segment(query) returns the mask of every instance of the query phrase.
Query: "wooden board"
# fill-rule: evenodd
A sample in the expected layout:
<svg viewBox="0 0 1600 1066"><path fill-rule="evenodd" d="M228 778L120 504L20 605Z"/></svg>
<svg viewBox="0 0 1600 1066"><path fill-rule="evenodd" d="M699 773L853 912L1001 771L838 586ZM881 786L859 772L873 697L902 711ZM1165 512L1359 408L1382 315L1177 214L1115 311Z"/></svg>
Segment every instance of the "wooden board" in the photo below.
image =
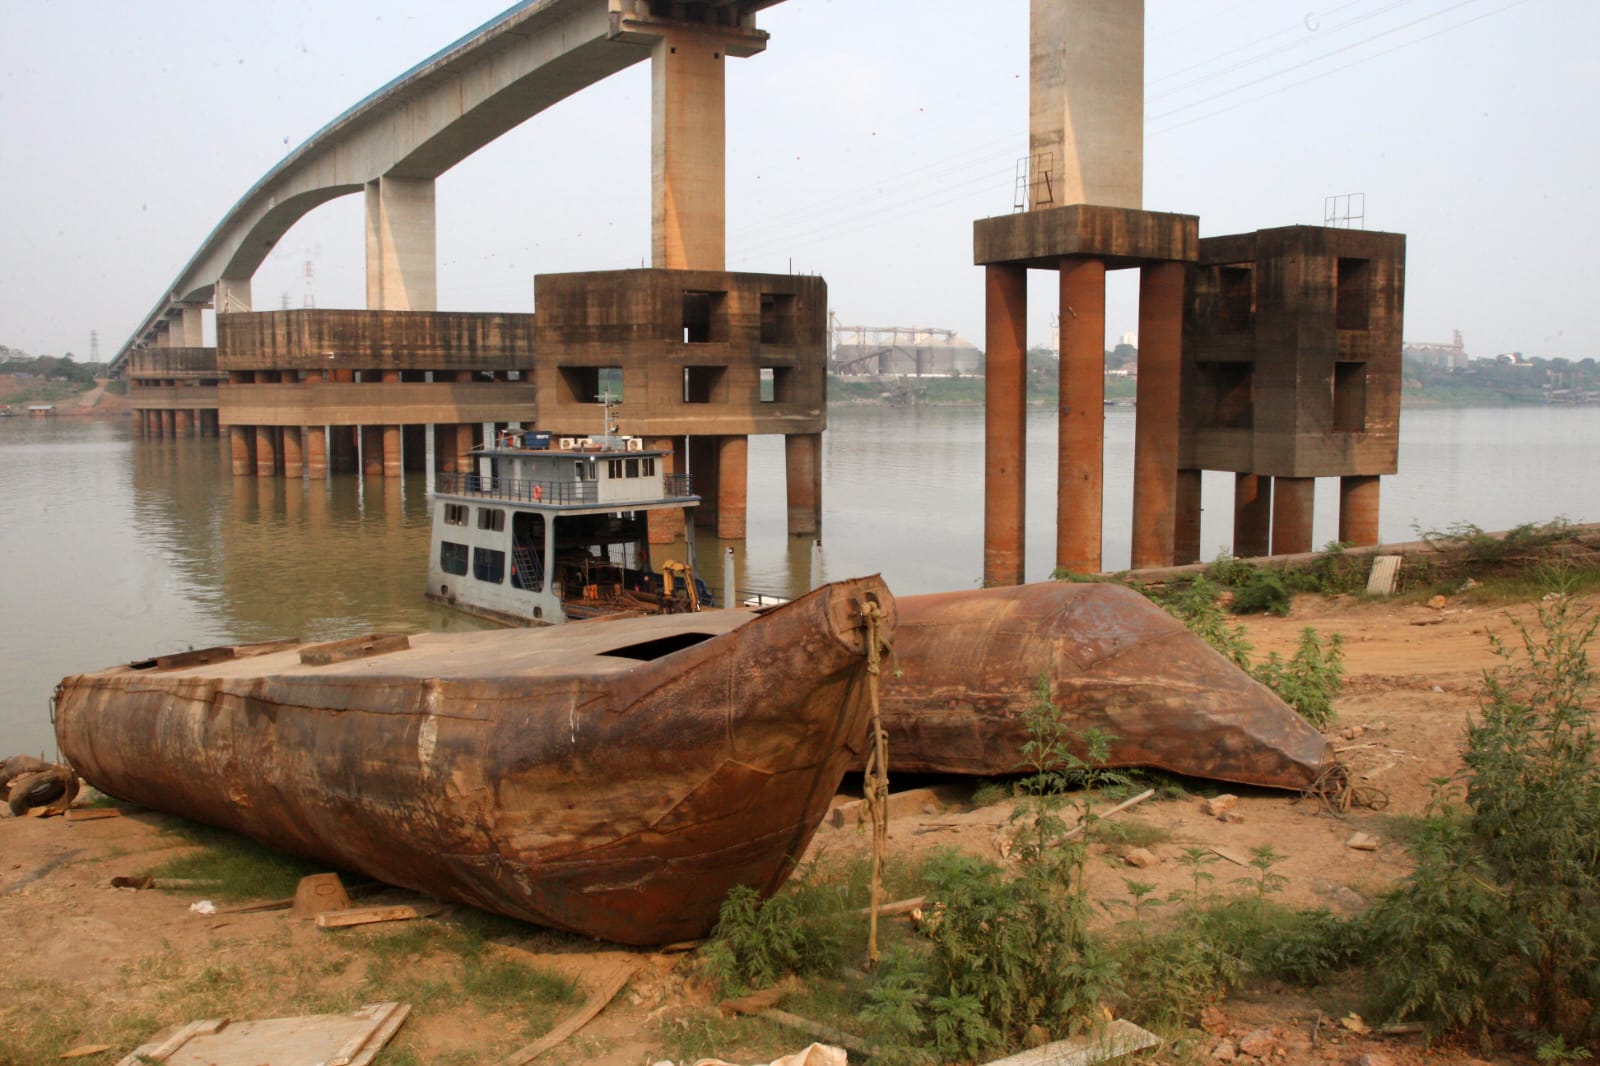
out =
<svg viewBox="0 0 1600 1066"><path fill-rule="evenodd" d="M1126 1020L1119 1019L1109 1023L1101 1032L1050 1044L998 1060L992 1061L985 1066L1088 1066L1162 1044L1160 1038Z"/></svg>
<svg viewBox="0 0 1600 1066"><path fill-rule="evenodd" d="M370 1004L348 1014L321 1015L234 1022L221 1018L189 1023L161 1041L143 1044L116 1066L139 1066L150 1061L172 1066L214 1066L225 1063L270 1063L274 1066L367 1066L400 1027L411 1008L407 1005L392 1002Z"/></svg>

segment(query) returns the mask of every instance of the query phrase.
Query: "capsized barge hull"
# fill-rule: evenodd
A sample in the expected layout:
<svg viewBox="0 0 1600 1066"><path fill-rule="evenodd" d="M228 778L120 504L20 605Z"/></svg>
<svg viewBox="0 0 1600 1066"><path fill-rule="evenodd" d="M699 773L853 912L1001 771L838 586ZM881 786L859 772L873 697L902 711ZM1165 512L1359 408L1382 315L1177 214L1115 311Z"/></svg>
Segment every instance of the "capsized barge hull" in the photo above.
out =
<svg viewBox="0 0 1600 1066"><path fill-rule="evenodd" d="M1109 584L1050 582L1012 587L901 597L895 651L884 673L880 700L892 771L992 776L1033 770L1023 748L1030 738L1026 718L1036 701L1039 677L1047 676L1052 699L1074 736L1095 728L1111 736L1109 767L1156 767L1183 775L1269 787L1303 790L1334 760L1328 741L1278 697L1228 661L1169 614L1132 590Z"/></svg>
<svg viewBox="0 0 1600 1066"><path fill-rule="evenodd" d="M657 944L704 935L729 889L742 883L769 894L782 884L805 849L846 771L864 759L868 716L866 603L881 606L881 639L891 638L896 608L877 577L831 584L771 612L713 611L529 630L414 635L402 649L319 666L329 645L219 649L225 661L193 663L200 653L66 678L59 688L55 730L62 754L85 779L113 796L240 832L266 843L395 884L549 926L625 944Z"/></svg>

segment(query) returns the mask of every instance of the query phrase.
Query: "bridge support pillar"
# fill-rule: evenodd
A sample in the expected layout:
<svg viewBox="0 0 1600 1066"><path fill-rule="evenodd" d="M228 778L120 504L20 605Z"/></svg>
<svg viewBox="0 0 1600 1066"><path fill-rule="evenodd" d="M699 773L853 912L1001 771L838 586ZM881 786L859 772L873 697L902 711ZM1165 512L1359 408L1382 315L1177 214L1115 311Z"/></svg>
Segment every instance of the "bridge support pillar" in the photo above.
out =
<svg viewBox="0 0 1600 1066"><path fill-rule="evenodd" d="M252 284L250 278L235 279L221 278L216 281L213 297L213 303L217 314L247 312L252 311Z"/></svg>
<svg viewBox="0 0 1600 1066"><path fill-rule="evenodd" d="M382 430L382 442L383 476L390 478L401 478L404 472L402 427L398 425L383 425Z"/></svg>
<svg viewBox="0 0 1600 1066"><path fill-rule="evenodd" d="M306 427L303 433L303 439L306 469L306 479L311 480L325 480L328 472L327 451L327 434L326 427L318 425Z"/></svg>
<svg viewBox="0 0 1600 1066"><path fill-rule="evenodd" d="M670 544L685 539L685 517L682 508L647 512L648 539L651 544ZM673 438L669 437L650 438L646 443L648 448L667 452L660 460L664 476L681 472L681 466L678 462Z"/></svg>
<svg viewBox="0 0 1600 1066"><path fill-rule="evenodd" d="M277 427L269 426L256 426L255 431L255 457L256 473L258 477L271 477L277 475L279 462L277 435Z"/></svg>
<svg viewBox="0 0 1600 1066"><path fill-rule="evenodd" d="M1272 510L1272 554L1276 555L1308 552L1312 550L1315 478L1307 477L1276 477L1274 486Z"/></svg>
<svg viewBox="0 0 1600 1066"><path fill-rule="evenodd" d="M1173 548L1173 565L1185 565L1200 561L1201 547L1202 473L1201 469L1180 469L1177 473L1176 496L1176 513Z"/></svg>
<svg viewBox="0 0 1600 1066"><path fill-rule="evenodd" d="M254 433L252 427L238 426L230 426L230 451L232 474L236 477L247 477L255 474Z"/></svg>
<svg viewBox="0 0 1600 1066"><path fill-rule="evenodd" d="M1057 523L1056 568L1077 573L1099 573L1102 567L1104 416L1105 262L1092 258L1070 257L1062 259L1059 272L1060 364L1060 387L1058 420Z"/></svg>
<svg viewBox="0 0 1600 1066"><path fill-rule="evenodd" d="M1027 294L1025 265L1006 263L986 265L986 333L984 533L984 587L1019 585L1024 581L1026 419L1026 366L1025 349Z"/></svg>
<svg viewBox="0 0 1600 1066"><path fill-rule="evenodd" d="M427 311L437 310L437 278L435 181L429 178L399 178L386 175L366 184L366 260L367 304L369 309Z"/></svg>
<svg viewBox="0 0 1600 1066"><path fill-rule="evenodd" d="M742 434L718 437L717 454L717 537L723 540L743 540L746 536L748 450L748 438Z"/></svg>
<svg viewBox="0 0 1600 1066"><path fill-rule="evenodd" d="M791 434L785 436L786 483L788 522L788 534L793 537L811 537L820 539L821 521L821 434Z"/></svg>
<svg viewBox="0 0 1600 1066"><path fill-rule="evenodd" d="M719 271L725 270L725 39L688 28L666 28L653 46L651 63L652 75L652 263L656 268Z"/></svg>
<svg viewBox="0 0 1600 1066"><path fill-rule="evenodd" d="M282 430L282 450L284 474L285 478L301 478L303 474L304 459L303 450L303 431L301 426L284 426Z"/></svg>
<svg viewBox="0 0 1600 1066"><path fill-rule="evenodd" d="M1340 477L1339 541L1354 546L1369 546L1379 544L1379 514L1380 480L1377 475Z"/></svg>
<svg viewBox="0 0 1600 1066"><path fill-rule="evenodd" d="M1234 525L1232 555L1236 558L1248 558L1264 556L1269 554L1272 507L1273 479L1269 476L1246 473L1236 473L1235 479Z"/></svg>
<svg viewBox="0 0 1600 1066"><path fill-rule="evenodd" d="M1181 262L1147 263L1140 268L1139 365L1135 442L1131 564L1133 568L1170 566L1173 562L1177 496L1181 346L1185 268Z"/></svg>
<svg viewBox="0 0 1600 1066"><path fill-rule="evenodd" d="M181 438L187 438L193 435L193 424L194 412L187 409L180 409L175 412L175 436Z"/></svg>
<svg viewBox="0 0 1600 1066"><path fill-rule="evenodd" d="M166 409L161 412L161 421L162 437L169 440L175 438L175 412L170 409Z"/></svg>

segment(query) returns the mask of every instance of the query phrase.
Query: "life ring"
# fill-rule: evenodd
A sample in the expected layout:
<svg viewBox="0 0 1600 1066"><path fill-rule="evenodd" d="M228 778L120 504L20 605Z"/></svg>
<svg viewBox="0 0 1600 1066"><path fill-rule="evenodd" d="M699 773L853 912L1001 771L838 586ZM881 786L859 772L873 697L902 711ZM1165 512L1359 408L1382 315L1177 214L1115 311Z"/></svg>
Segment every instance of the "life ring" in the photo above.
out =
<svg viewBox="0 0 1600 1066"><path fill-rule="evenodd" d="M541 502L543 495L542 485L537 484L533 486L532 493L532 500L535 502Z"/></svg>

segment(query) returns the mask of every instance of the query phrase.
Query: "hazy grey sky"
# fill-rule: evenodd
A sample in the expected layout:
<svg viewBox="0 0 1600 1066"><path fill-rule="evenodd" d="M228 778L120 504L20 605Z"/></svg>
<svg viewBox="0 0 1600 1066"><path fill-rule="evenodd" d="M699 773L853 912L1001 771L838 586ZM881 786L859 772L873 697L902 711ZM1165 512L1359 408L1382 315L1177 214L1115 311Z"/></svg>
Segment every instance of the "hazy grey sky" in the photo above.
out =
<svg viewBox="0 0 1600 1066"><path fill-rule="evenodd" d="M1408 233L1407 340L1443 340L1460 327L1473 355L1600 356L1596 99L1600 97L1600 2L1586 0L1147 0L1146 207L1199 214L1202 236L1322 220L1326 194L1365 192L1367 227ZM91 329L109 359L230 206L281 157L349 105L506 7L500 0L427 0L92 4L0 1L0 342L38 354L88 353ZM729 64L729 269L823 273L843 323L953 327L982 345L982 272L971 264L971 221L1011 210L1015 160L1027 150L1027 3L1022 0L788 0L760 16L772 39L766 54ZM534 273L634 267L649 259L649 71L641 64L533 119L440 178L438 189L439 300L442 310L531 310ZM358 195L323 206L290 231L254 279L256 307L301 306L309 284L319 307L364 306L362 209ZM1136 327L1134 276L1113 275L1107 327L1112 337ZM1049 338L1054 275L1035 272L1029 327L1036 343Z"/></svg>

